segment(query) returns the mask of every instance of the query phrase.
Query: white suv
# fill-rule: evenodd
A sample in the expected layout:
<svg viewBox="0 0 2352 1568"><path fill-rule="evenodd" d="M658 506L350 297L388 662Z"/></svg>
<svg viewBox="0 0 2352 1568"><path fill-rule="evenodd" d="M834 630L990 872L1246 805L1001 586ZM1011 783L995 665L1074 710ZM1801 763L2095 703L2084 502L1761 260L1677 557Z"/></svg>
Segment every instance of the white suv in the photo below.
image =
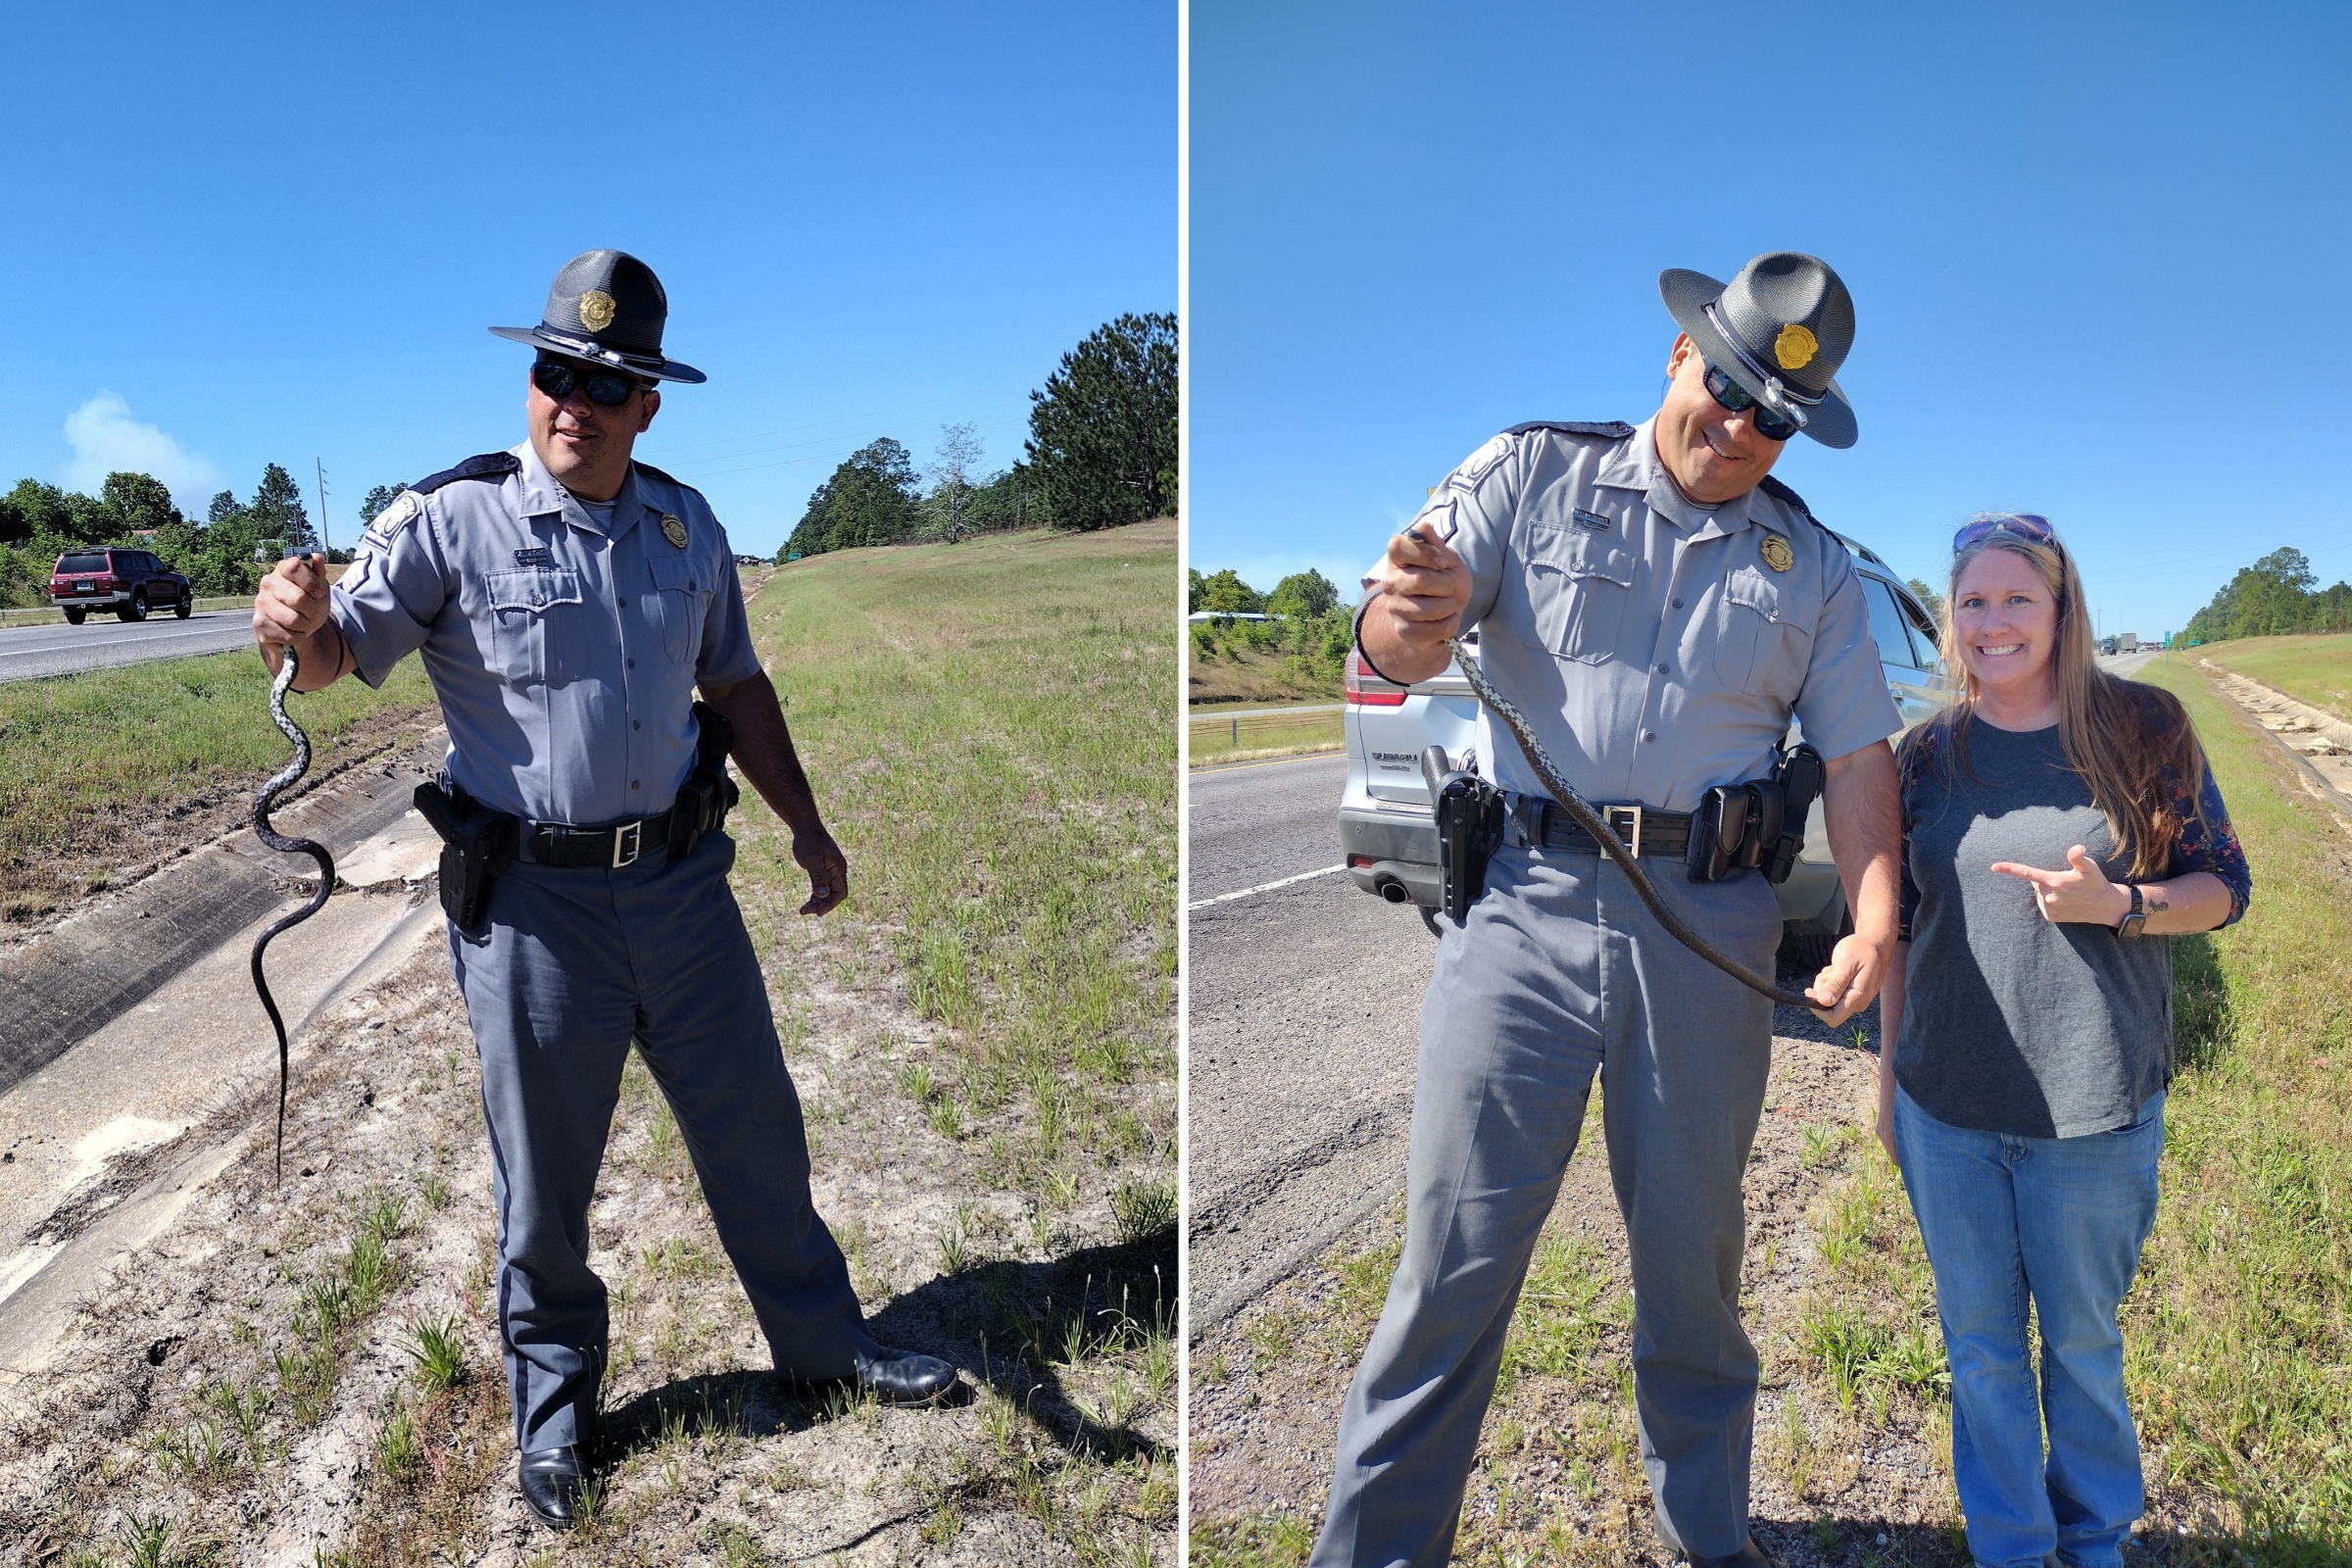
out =
<svg viewBox="0 0 2352 1568"><path fill-rule="evenodd" d="M1350 652L1346 664L1344 728L1349 767L1339 814L1340 837L1348 876L1358 888L1396 903L1416 905L1434 933L1442 901L1436 831L1419 759L1429 745L1443 746L1455 765L1488 774L1487 760L1478 756L1480 705L1456 664L1430 680L1403 687L1378 678ZM1855 558L1885 676L1906 730L1937 711L1950 698L1941 673L1933 619L1874 553L1842 535L1835 535ZM1791 962L1818 968L1838 937L1850 929L1850 916L1830 852L1818 801L1805 826L1805 846L1788 879L1778 888ZM1801 740L1801 726L1791 723L1788 744ZM1476 649L1475 629L1464 641Z"/></svg>

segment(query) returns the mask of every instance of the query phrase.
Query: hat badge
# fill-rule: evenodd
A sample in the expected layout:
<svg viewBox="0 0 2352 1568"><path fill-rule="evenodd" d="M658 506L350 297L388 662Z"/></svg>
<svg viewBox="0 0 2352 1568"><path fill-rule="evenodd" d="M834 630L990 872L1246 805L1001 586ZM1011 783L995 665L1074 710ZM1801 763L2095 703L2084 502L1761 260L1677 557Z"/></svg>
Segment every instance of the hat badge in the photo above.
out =
<svg viewBox="0 0 2352 1568"><path fill-rule="evenodd" d="M688 533L685 525L678 515L664 513L660 521L661 530L667 541L675 548L684 549L688 541Z"/></svg>
<svg viewBox="0 0 2352 1568"><path fill-rule="evenodd" d="M579 300L578 315L582 326L592 333L602 332L612 323L615 313L615 302L611 295L601 290L585 291Z"/></svg>
<svg viewBox="0 0 2352 1568"><path fill-rule="evenodd" d="M1818 353L1819 345L1814 333L1801 323L1787 323L1780 331L1774 345L1774 357L1782 369L1794 370L1804 368Z"/></svg>

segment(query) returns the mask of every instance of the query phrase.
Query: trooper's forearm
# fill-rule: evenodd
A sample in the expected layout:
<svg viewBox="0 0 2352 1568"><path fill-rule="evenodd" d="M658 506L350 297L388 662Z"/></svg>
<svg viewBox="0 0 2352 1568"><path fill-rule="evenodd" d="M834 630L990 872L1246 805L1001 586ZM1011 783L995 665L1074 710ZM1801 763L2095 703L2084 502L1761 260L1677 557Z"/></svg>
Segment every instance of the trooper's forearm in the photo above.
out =
<svg viewBox="0 0 2352 1568"><path fill-rule="evenodd" d="M735 729L731 756L760 795L796 835L824 827L810 785L797 756L774 687L763 671L743 681L703 689L704 697Z"/></svg>
<svg viewBox="0 0 2352 1568"><path fill-rule="evenodd" d="M1824 802L1830 847L1847 897L1855 933L1891 945L1899 926L1901 826L1893 758L1884 742L1877 742L1828 763Z"/></svg>

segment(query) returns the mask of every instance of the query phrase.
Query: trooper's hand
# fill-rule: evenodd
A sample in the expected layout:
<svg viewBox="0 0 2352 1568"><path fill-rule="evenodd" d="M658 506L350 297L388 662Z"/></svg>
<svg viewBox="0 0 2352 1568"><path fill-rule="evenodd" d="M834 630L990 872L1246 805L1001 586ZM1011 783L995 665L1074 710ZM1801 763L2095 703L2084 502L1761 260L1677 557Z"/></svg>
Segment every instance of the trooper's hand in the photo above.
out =
<svg viewBox="0 0 2352 1568"><path fill-rule="evenodd" d="M1856 932L1838 941L1828 965L1821 969L1806 994L1815 1003L1814 1013L1825 1024L1835 1028L1868 1006L1877 996L1891 960L1893 944L1877 942Z"/></svg>
<svg viewBox="0 0 2352 1568"><path fill-rule="evenodd" d="M252 624L257 643L287 645L316 633L325 624L329 613L328 582L323 556L315 554L281 560L257 587Z"/></svg>
<svg viewBox="0 0 2352 1568"><path fill-rule="evenodd" d="M794 835L793 858L811 878L812 890L810 898L800 907L800 912L810 915L823 915L846 899L848 891L848 869L845 856L829 833L820 827Z"/></svg>
<svg viewBox="0 0 2352 1568"><path fill-rule="evenodd" d="M1416 526L1391 539L1387 554L1387 573L1382 584L1397 639L1416 651L1440 647L1458 632L1471 599L1473 583L1470 569L1460 556L1447 545Z"/></svg>

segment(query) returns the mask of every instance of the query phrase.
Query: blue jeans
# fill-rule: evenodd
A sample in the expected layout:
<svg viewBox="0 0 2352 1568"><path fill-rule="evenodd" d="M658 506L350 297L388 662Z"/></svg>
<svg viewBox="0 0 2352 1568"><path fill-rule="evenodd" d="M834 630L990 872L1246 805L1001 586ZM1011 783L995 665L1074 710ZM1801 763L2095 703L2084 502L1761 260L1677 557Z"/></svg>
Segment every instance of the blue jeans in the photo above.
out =
<svg viewBox="0 0 2352 1568"><path fill-rule="evenodd" d="M2130 1125L2105 1134L2060 1139L2017 1137L1958 1128L1936 1121L1898 1088L1894 1122L1901 1171L1930 1257L1952 1378L1954 1473L1972 1557L1984 1568L2041 1568L2053 1550L2066 1564L2109 1568L2121 1563L2120 1545L2144 1506L2137 1438L2126 1400L2118 1308L2132 1280L2157 1208L2164 1093L2155 1094ZM2040 1320L2042 1376L2036 1390L2028 1344L2028 1294Z"/></svg>

